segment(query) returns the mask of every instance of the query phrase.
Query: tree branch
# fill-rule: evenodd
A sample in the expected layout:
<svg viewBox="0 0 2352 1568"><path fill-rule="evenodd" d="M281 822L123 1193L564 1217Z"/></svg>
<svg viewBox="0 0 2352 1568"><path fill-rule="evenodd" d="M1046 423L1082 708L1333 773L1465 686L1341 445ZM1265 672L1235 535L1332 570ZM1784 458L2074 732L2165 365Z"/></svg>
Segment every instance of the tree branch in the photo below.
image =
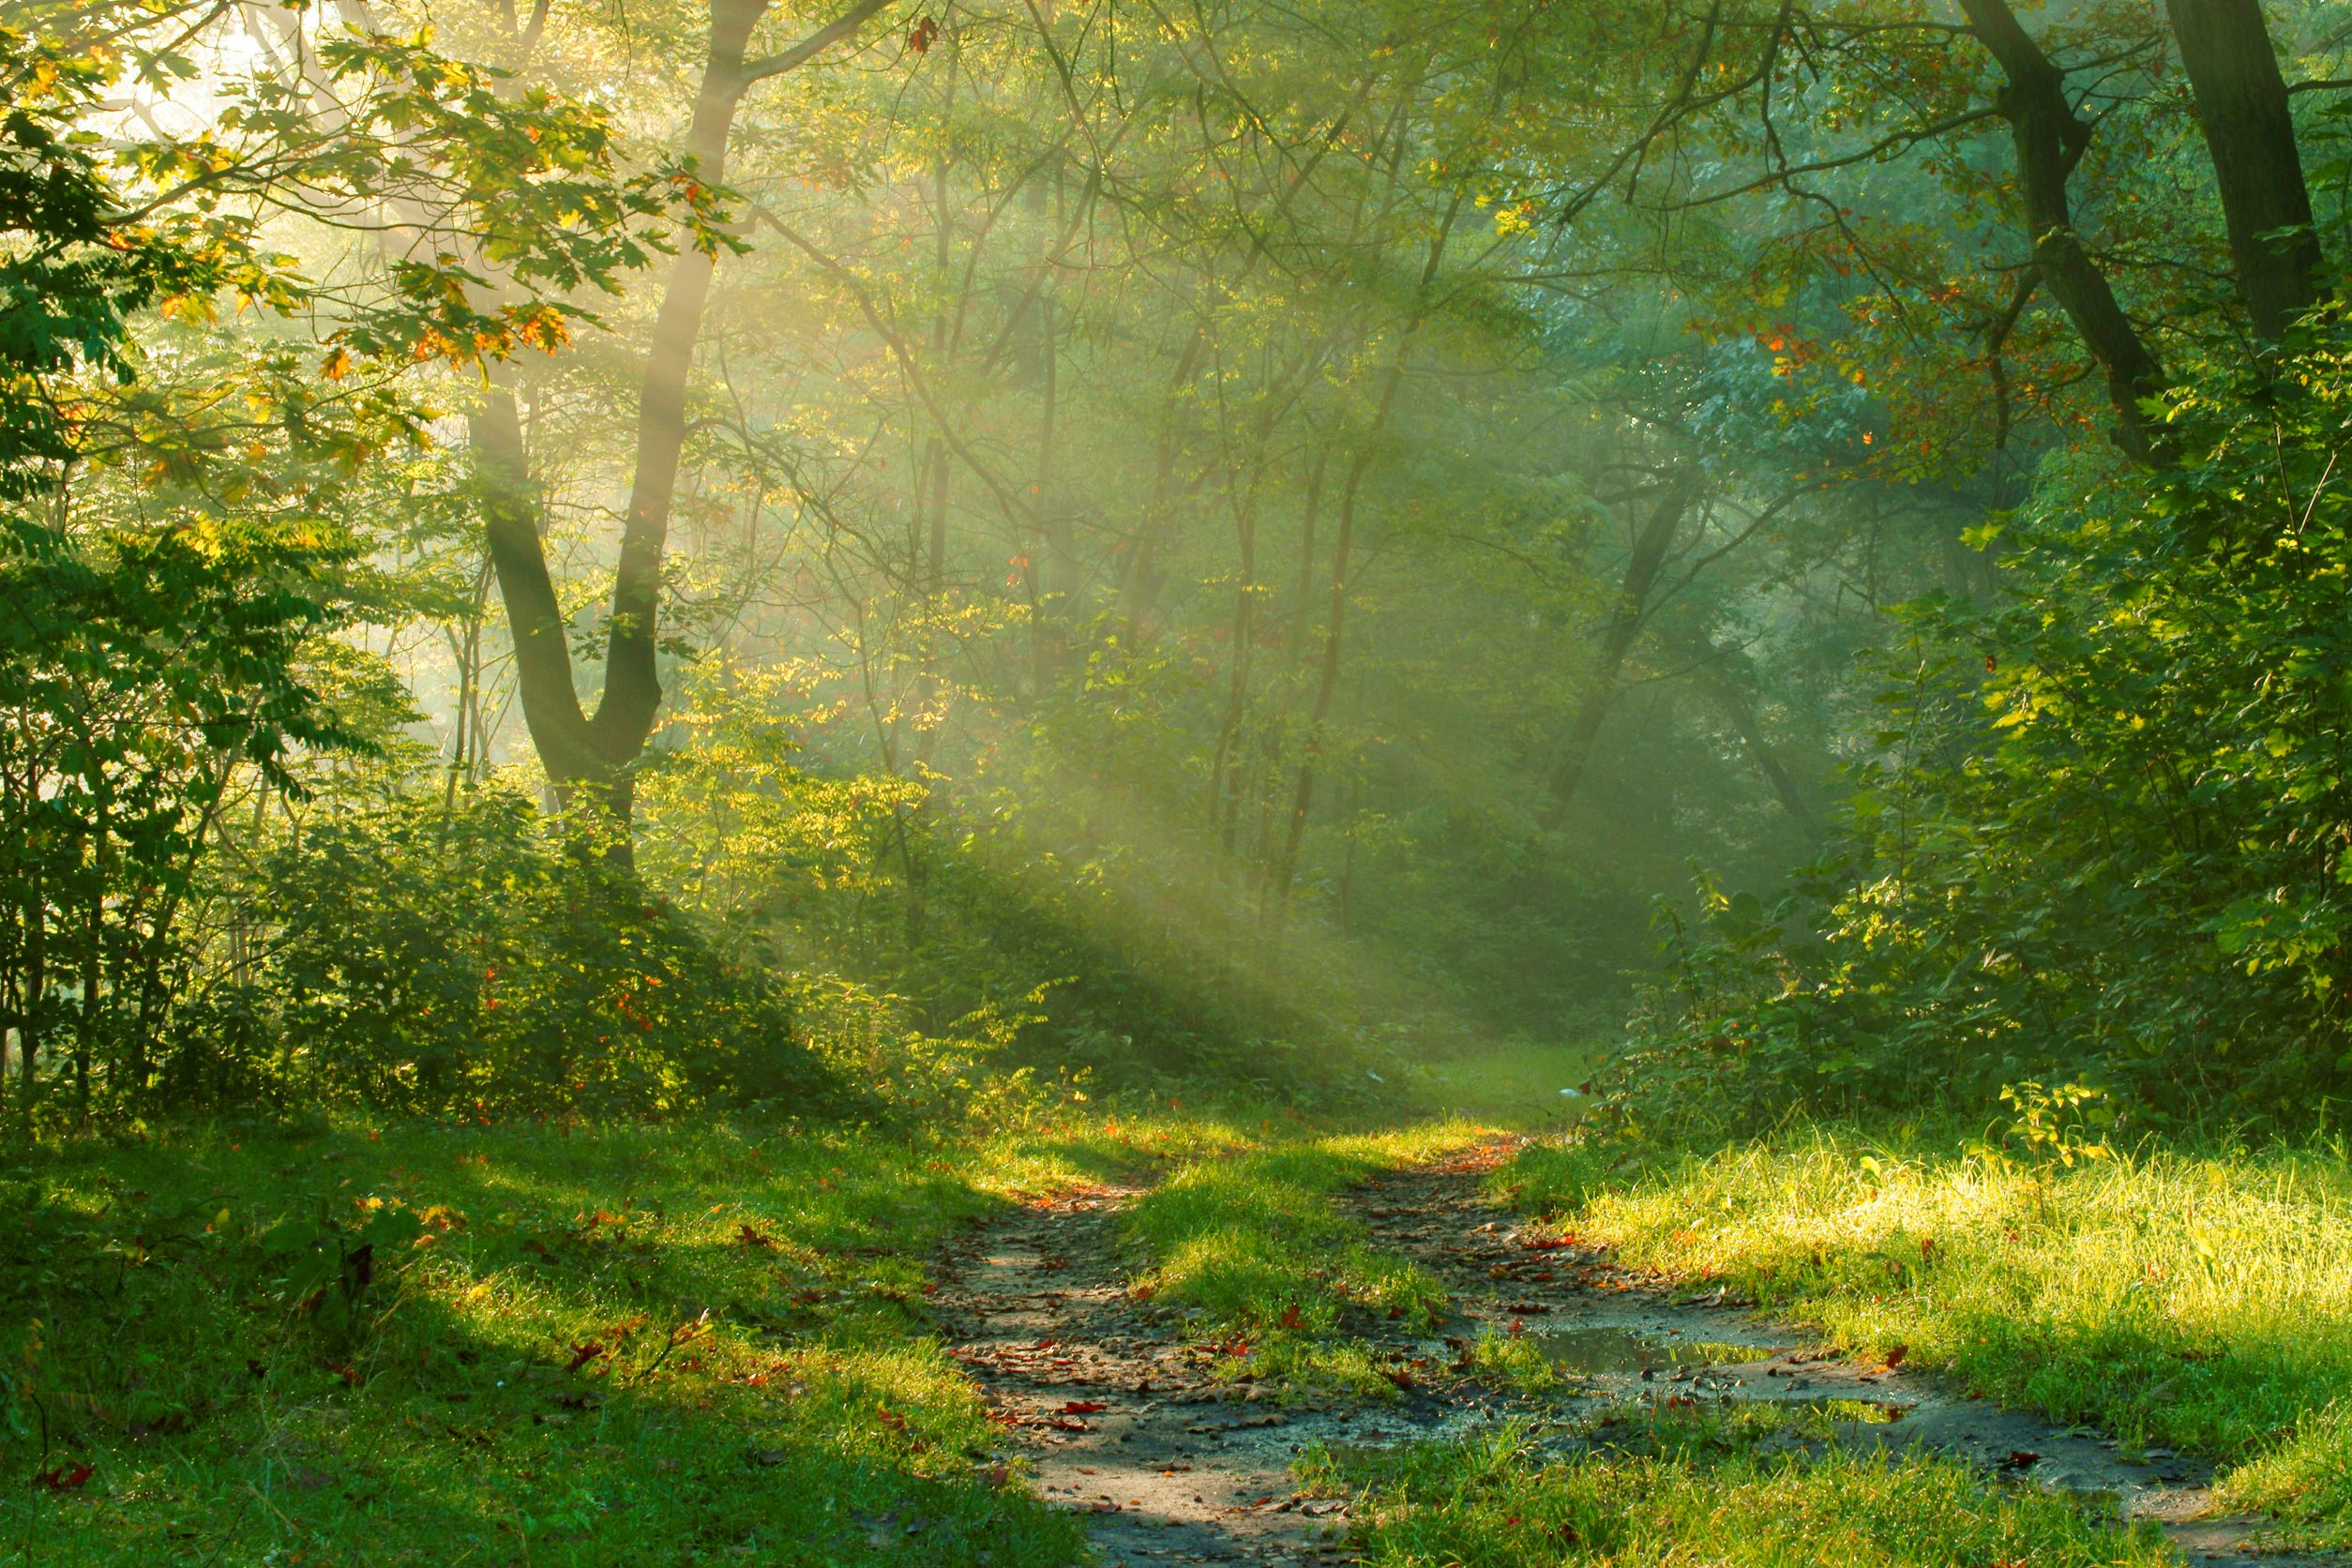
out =
<svg viewBox="0 0 2352 1568"><path fill-rule="evenodd" d="M742 81L746 84L789 72L851 34L889 4L891 0L859 0L851 9L790 49L745 64Z"/></svg>

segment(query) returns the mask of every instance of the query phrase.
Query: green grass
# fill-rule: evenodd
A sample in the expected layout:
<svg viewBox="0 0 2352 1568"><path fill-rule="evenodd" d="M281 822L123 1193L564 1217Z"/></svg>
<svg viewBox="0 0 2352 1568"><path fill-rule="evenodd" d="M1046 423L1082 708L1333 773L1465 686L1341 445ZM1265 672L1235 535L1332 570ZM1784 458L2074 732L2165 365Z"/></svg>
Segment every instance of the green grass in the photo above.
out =
<svg viewBox="0 0 2352 1568"><path fill-rule="evenodd" d="M1588 1042L1554 1046L1524 1047L1412 1064L1403 1071L1401 1088L1433 1114L1468 1120L1514 1132L1557 1131L1575 1123L1580 1117L1582 1103L1560 1093L1587 1079L1606 1054L1606 1045Z"/></svg>
<svg viewBox="0 0 2352 1568"><path fill-rule="evenodd" d="M1189 1164L1131 1207L1122 1231L1146 1262L1133 1282L1135 1295L1177 1311L1191 1335L1223 1347L1220 1374L1273 1380L1297 1389L1394 1394L1393 1375L1411 1376L1385 1364L1362 1332L1381 1319L1428 1327L1440 1314L1447 1292L1427 1270L1371 1245L1364 1229L1332 1201L1343 1189L1379 1172L1420 1163L1475 1139L1479 1130L1466 1123L1449 1123L1386 1133L1307 1138L1264 1150L1231 1153Z"/></svg>
<svg viewBox="0 0 2352 1568"><path fill-rule="evenodd" d="M1924 1456L1770 1451L1802 1415L1757 1411L1734 1415L1669 1413L1604 1428L1561 1454L1547 1454L1516 1424L1473 1438L1372 1455L1308 1454L1301 1464L1302 1481L1323 1493L1359 1492L1350 1530L1367 1568L1516 1568L1529 1563L1606 1563L1612 1568L1784 1568L1833 1561L1843 1568L1955 1568L1959 1565L2033 1564L2035 1568L2155 1568L2178 1560L2152 1530L2122 1531L2094 1522L2073 1502L2038 1493L1992 1488L1960 1464Z"/></svg>
<svg viewBox="0 0 2352 1568"><path fill-rule="evenodd" d="M1959 1143L1917 1136L1889 1142L1836 1128L1805 1128L1713 1153L1619 1159L1576 1143L1530 1149L1496 1178L1526 1211L1553 1215L1636 1265L1738 1285L1780 1316L1813 1324L1847 1347L1882 1352L1901 1344L1913 1363L1944 1369L1968 1389L2069 1422L2095 1423L2135 1445L2159 1444L2220 1459L2224 1505L2272 1511L2317 1544L2352 1545L2352 1169L2342 1151L2266 1150L2207 1157L2158 1150L2058 1168L2018 1167L1956 1153Z"/></svg>
<svg viewBox="0 0 2352 1568"><path fill-rule="evenodd" d="M1090 1179L1229 1142L1229 1131L1171 1123L1096 1123L985 1141L811 1130L393 1126L176 1134L122 1146L75 1142L0 1176L0 1563L616 1564L688 1561L1060 1564L1080 1560L1078 1527L1043 1508L990 1457L999 1440L972 1387L925 1330L923 1262L948 1229L1018 1193ZM367 1235L379 1244L366 1286L339 1254Z"/></svg>

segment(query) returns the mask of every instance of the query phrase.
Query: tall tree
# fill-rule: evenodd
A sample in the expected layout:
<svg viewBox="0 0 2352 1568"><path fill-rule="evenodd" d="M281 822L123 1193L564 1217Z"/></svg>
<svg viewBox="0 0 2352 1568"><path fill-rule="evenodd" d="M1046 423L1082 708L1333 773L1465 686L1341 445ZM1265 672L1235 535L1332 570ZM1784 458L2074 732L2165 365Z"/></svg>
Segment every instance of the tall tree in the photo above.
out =
<svg viewBox="0 0 2352 1568"><path fill-rule="evenodd" d="M626 861L633 797L632 769L655 730L662 696L657 657L663 565L685 444L689 384L722 238L709 234L678 252L666 281L639 388L634 465L607 628L603 687L593 714L581 701L572 663L567 623L549 571L512 384L496 378L471 425L484 493L484 525L513 637L524 718L543 766L560 797L584 804L616 828L609 852ZM793 46L764 57L750 54L752 35L770 8L769 0L711 0L707 56L685 141L688 174L707 188L724 187L731 133L744 97L755 84L792 70L850 36L890 0L862 0Z"/></svg>

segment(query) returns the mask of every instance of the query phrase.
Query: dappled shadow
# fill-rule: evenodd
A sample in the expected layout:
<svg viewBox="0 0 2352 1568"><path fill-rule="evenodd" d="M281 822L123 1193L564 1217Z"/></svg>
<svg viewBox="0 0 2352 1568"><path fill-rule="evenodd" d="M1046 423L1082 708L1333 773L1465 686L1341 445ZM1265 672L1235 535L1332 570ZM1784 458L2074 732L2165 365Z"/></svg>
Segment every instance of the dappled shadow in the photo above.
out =
<svg viewBox="0 0 2352 1568"><path fill-rule="evenodd" d="M34 1454L9 1448L0 1533L46 1564L122 1560L168 1527L176 1557L256 1560L281 1547L349 1562L659 1562L724 1551L777 1563L1070 1562L1078 1533L982 1462L991 1433L959 1375L923 1340L922 1254L948 1227L991 1204L927 1152L867 1138L704 1130L410 1127L364 1132L192 1134L124 1148L68 1147L43 1174L53 1199L0 1233L0 1323L45 1324L23 1395L29 1426L46 1417L51 1459L93 1467L78 1489L24 1485ZM291 1295L281 1215L362 1216L365 1199L419 1215L428 1241L406 1257L372 1259L344 1320L333 1310L341 1273L315 1308Z"/></svg>

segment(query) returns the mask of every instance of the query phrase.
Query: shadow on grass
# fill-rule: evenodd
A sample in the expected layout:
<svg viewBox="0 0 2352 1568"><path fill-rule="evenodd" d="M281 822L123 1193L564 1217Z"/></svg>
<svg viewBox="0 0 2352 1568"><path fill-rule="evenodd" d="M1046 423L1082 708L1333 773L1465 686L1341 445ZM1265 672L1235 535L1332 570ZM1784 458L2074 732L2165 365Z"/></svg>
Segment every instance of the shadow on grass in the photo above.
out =
<svg viewBox="0 0 2352 1568"><path fill-rule="evenodd" d="M945 1229L998 1202L974 1184L971 1151L823 1131L395 1127L325 1132L191 1132L129 1147L73 1146L11 1176L38 1194L0 1234L0 1336L16 1433L0 1451L0 1560L52 1563L289 1560L295 1551L336 1563L659 1563L735 1552L763 1562L1075 1562L1077 1526L1046 1511L990 1461L997 1436L971 1387L923 1332L922 1261ZM418 1215L430 1241L402 1255L337 1271L319 1307L305 1309L309 1281L270 1228L287 1214L358 1224L373 1202Z"/></svg>

